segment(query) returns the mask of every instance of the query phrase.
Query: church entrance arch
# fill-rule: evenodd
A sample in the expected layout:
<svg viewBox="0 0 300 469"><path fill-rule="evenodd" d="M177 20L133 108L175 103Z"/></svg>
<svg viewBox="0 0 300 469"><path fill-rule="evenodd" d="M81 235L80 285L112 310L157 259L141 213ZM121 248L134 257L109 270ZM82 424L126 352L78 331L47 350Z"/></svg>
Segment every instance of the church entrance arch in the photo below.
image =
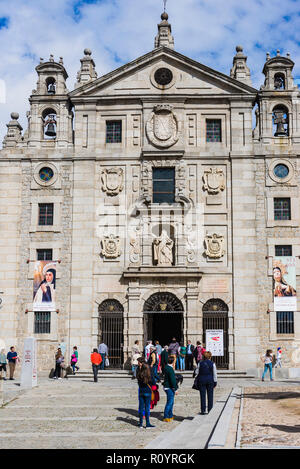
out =
<svg viewBox="0 0 300 469"><path fill-rule="evenodd" d="M213 357L214 362L215 362L218 369L229 369L229 351L228 344L229 346L228 325L228 307L224 301L220 299L209 299L203 306L203 343L206 344L206 330L223 330L224 356L217 356Z"/></svg>
<svg viewBox="0 0 300 469"><path fill-rule="evenodd" d="M145 302L143 311L144 313L144 334L145 340L152 340L153 342L157 339L162 346L168 345L174 336L178 342L183 341L183 315L184 309L182 303L174 294L167 292L159 292L150 296Z"/></svg>
<svg viewBox="0 0 300 469"><path fill-rule="evenodd" d="M123 307L119 301L112 299L108 299L99 304L99 335L98 339L99 343L103 342L108 346L109 364L109 368L122 368L123 364L124 324L124 320L123 315L124 311Z"/></svg>

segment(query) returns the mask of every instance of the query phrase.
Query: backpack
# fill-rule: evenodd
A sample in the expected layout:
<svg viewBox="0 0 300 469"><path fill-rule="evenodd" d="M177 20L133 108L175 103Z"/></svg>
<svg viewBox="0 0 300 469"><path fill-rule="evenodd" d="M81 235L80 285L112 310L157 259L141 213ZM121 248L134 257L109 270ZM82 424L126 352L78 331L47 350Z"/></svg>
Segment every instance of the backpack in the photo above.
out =
<svg viewBox="0 0 300 469"><path fill-rule="evenodd" d="M53 379L55 371L55 370L56 369L52 368L49 374L49 379Z"/></svg>

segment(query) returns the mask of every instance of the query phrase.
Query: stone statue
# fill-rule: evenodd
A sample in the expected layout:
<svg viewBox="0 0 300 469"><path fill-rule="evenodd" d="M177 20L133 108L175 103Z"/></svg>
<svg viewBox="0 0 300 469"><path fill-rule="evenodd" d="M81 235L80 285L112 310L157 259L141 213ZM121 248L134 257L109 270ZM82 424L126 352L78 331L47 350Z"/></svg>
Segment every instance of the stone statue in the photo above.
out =
<svg viewBox="0 0 300 469"><path fill-rule="evenodd" d="M154 248L154 260L157 261L157 265L172 265L173 261L173 255L172 251L174 243L172 239L169 238L167 233L166 230L162 230L162 233L160 237L155 238L153 242Z"/></svg>

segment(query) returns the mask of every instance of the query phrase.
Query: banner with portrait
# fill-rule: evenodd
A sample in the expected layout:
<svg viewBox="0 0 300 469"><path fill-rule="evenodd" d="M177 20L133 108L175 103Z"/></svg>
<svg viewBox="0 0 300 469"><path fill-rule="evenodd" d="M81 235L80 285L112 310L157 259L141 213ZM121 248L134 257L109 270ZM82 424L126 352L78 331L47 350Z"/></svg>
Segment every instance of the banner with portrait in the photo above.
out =
<svg viewBox="0 0 300 469"><path fill-rule="evenodd" d="M281 257L274 257L273 262L273 284L274 306L274 311L297 311L296 277L296 258L292 256L285 256Z"/></svg>
<svg viewBox="0 0 300 469"><path fill-rule="evenodd" d="M208 330L207 328L206 333L206 350L211 352L213 357L214 356L224 356L224 345L223 334L223 330Z"/></svg>
<svg viewBox="0 0 300 469"><path fill-rule="evenodd" d="M33 311L56 311L55 300L56 278L56 263L52 261L37 261L34 266L34 272L33 295Z"/></svg>

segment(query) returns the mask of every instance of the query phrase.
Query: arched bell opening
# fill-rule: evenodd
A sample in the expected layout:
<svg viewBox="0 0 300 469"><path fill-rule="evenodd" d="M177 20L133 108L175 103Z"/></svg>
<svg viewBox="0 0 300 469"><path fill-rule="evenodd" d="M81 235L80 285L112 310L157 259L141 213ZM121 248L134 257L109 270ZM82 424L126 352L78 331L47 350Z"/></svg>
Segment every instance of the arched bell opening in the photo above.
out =
<svg viewBox="0 0 300 469"><path fill-rule="evenodd" d="M124 309L119 301L112 299L106 299L98 307L99 317L98 343L104 342L108 346L109 364L109 368L122 368L124 360L123 348L124 344Z"/></svg>
<svg viewBox="0 0 300 469"><path fill-rule="evenodd" d="M287 108L282 105L278 105L273 108L272 115L273 131L273 135L276 137L285 137L289 136L289 112Z"/></svg>
<svg viewBox="0 0 300 469"><path fill-rule="evenodd" d="M206 331L209 330L218 331L223 330L223 356L213 356L213 360L216 364L217 368L222 369L229 369L229 337L228 330L229 326L228 313L228 306L223 300L219 299L210 299L204 304L202 309L203 315L203 344L206 344L207 338Z"/></svg>
<svg viewBox="0 0 300 469"><path fill-rule="evenodd" d="M43 135L44 139L48 140L52 140L56 138L57 132L57 123L56 112L54 109L48 108L43 111L42 115L43 127Z"/></svg>
<svg viewBox="0 0 300 469"><path fill-rule="evenodd" d="M277 90L284 90L285 88L285 77L283 73L276 73L274 76L274 89Z"/></svg>
<svg viewBox="0 0 300 469"><path fill-rule="evenodd" d="M144 339L154 341L158 340L161 346L168 345L174 336L179 343L184 339L183 329L184 325L183 315L184 311L182 302L173 294L169 292L158 292L151 295L145 302L143 310L144 316Z"/></svg>
<svg viewBox="0 0 300 469"><path fill-rule="evenodd" d="M46 80L46 85L47 93L50 95L54 95L56 92L56 82L55 78L51 77L48 77Z"/></svg>

